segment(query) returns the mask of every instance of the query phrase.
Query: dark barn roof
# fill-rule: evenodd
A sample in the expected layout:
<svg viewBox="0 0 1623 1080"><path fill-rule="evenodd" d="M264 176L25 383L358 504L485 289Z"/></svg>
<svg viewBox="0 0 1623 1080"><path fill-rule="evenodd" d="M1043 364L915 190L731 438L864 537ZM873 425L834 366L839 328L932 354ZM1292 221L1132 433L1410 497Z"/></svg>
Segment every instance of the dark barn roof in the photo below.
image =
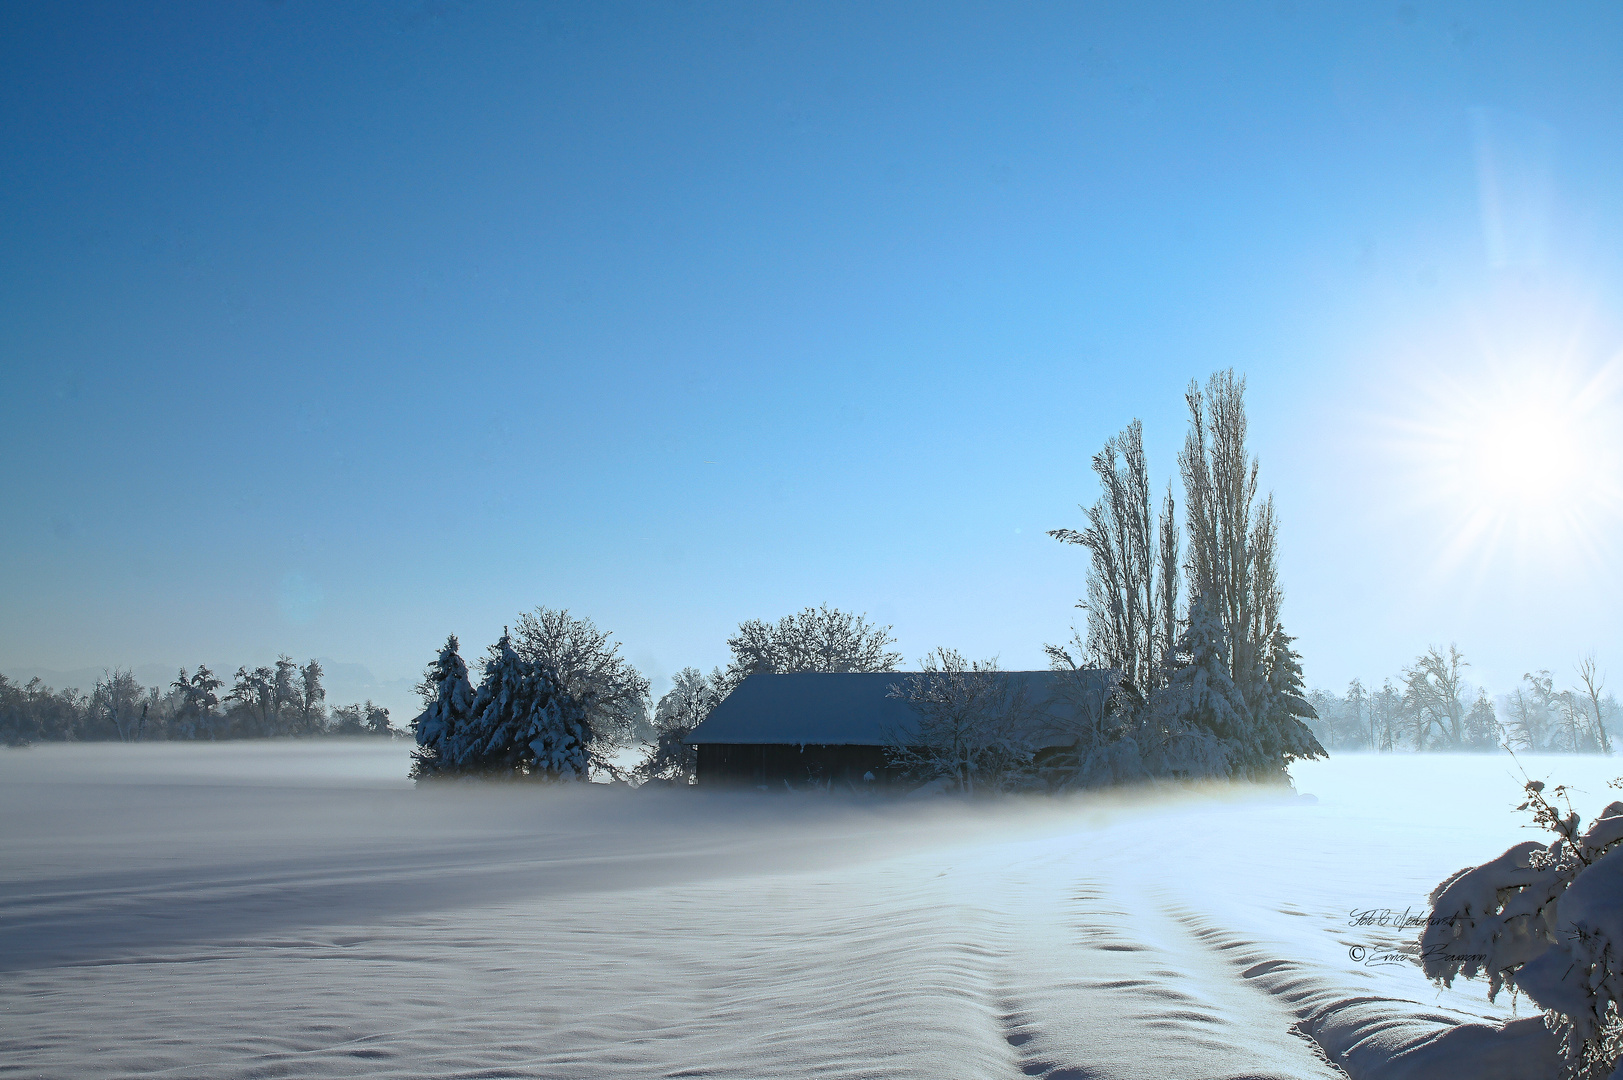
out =
<svg viewBox="0 0 1623 1080"><path fill-rule="evenodd" d="M685 740L688 744L835 745L883 746L891 741L892 733L903 736L916 730L917 715L904 697L889 696L892 685L905 694L905 681L911 672L829 673L755 674L745 679ZM1073 711L1061 695L1067 675L1051 671L1004 672L1025 683L1029 701L1059 721ZM1100 696L1106 683L1104 672L1083 672L1084 686Z"/></svg>

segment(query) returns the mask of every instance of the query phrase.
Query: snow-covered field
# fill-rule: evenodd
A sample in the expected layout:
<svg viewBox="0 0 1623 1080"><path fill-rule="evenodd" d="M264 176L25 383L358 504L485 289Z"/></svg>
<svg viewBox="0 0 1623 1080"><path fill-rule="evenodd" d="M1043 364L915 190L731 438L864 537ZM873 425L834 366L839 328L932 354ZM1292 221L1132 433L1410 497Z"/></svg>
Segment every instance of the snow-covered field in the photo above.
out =
<svg viewBox="0 0 1623 1080"><path fill-rule="evenodd" d="M1440 992L1392 950L1415 941L1416 930L1353 924L1353 911L1423 909L1426 892L1451 872L1526 839L1518 776L1509 757L1347 756L1294 769L1300 796L1221 795L959 803L845 803L809 796L477 786L414 791L399 744L313 742L190 746L76 745L0 753L0 1077L665 1077L1104 1078L1531 1077L1522 1043L1545 1038L1536 1015L1501 1034L1511 1002L1489 1006L1477 984ZM1623 768L1600 758L1525 758L1531 774L1582 786L1585 818L1609 801L1605 782Z"/></svg>

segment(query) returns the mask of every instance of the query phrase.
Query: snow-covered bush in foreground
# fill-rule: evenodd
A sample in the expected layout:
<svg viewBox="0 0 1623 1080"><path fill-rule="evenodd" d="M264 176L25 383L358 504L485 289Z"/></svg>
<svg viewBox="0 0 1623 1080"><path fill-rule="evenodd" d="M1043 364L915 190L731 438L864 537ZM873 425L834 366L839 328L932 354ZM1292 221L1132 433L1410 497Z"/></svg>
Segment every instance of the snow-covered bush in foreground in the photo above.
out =
<svg viewBox="0 0 1623 1080"><path fill-rule="evenodd" d="M1523 809L1533 810L1538 823L1559 834L1549 846L1529 841L1514 846L1494 860L1456 873L1432 892L1430 917L1420 939L1424 974L1448 986L1456 977L1487 977L1490 1000L1504 987L1526 994L1545 1012L1547 1024L1561 1035L1568 1076L1585 1079L1623 1075L1623 1020L1618 1013L1623 991L1623 802L1613 802L1583 833L1577 812L1560 813L1543 795L1544 784L1530 780Z"/></svg>

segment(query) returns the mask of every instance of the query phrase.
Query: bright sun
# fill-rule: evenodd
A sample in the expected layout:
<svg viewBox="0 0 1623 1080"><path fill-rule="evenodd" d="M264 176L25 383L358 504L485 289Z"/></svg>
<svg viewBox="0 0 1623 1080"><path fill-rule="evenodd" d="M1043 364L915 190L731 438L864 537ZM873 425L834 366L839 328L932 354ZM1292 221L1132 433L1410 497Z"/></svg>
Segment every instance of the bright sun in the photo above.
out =
<svg viewBox="0 0 1623 1080"><path fill-rule="evenodd" d="M1612 396L1602 380L1577 383L1552 370L1522 372L1515 380L1495 379L1454 385L1428 396L1422 419L1411 428L1420 445L1411 448L1424 501L1437 505L1445 514L1444 554L1448 561L1487 560L1506 547L1522 560L1595 556L1620 503L1617 473L1616 422L1606 422Z"/></svg>
<svg viewBox="0 0 1623 1080"><path fill-rule="evenodd" d="M1481 512L1497 515L1515 515L1557 513L1586 494L1600 478L1592 476L1595 448L1584 447L1582 415L1571 403L1549 400L1548 396L1476 401L1456 420L1456 430L1449 433L1447 450L1458 493Z"/></svg>

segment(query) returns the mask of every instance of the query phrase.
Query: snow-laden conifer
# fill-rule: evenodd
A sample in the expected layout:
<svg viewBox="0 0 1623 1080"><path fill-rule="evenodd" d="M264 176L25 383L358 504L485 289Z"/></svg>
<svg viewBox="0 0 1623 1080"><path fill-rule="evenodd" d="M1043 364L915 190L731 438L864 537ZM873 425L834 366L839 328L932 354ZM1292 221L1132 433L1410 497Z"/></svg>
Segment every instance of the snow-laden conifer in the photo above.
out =
<svg viewBox="0 0 1623 1080"><path fill-rule="evenodd" d="M1263 650L1262 665L1265 675L1265 688L1257 721L1260 728L1262 757L1255 765L1257 779L1273 778L1288 781L1285 771L1291 761L1326 757L1326 752L1305 721L1317 719L1317 714L1306 698L1306 690L1299 655L1292 647L1293 638L1277 625Z"/></svg>
<svg viewBox="0 0 1623 1080"><path fill-rule="evenodd" d="M450 635L435 661L427 668L424 678L417 688L425 703L425 710L410 722L419 749L414 750L412 776L417 777L430 776L442 770L446 743L469 719L474 701L474 690L469 679L467 666L459 654L459 643L456 635Z"/></svg>
<svg viewBox="0 0 1623 1080"><path fill-rule="evenodd" d="M593 733L589 718L590 702L571 694L553 671L516 653L509 634L492 646L466 722L446 736L443 746L441 771L487 776L503 776L555 780L587 780L594 762Z"/></svg>
<svg viewBox="0 0 1623 1080"><path fill-rule="evenodd" d="M1157 745L1149 766L1151 773L1190 776L1245 774L1247 765L1260 754L1260 743L1248 706L1230 674L1227 640L1221 623L1205 598L1197 594L1191 602L1187 622L1173 650L1172 672L1156 709Z"/></svg>

